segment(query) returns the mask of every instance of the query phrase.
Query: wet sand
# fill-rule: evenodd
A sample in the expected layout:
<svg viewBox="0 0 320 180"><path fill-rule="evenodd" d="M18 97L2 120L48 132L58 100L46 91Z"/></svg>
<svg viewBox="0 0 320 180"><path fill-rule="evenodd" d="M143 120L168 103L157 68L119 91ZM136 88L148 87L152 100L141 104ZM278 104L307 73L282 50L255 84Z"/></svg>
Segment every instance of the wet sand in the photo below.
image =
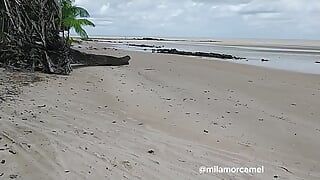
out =
<svg viewBox="0 0 320 180"><path fill-rule="evenodd" d="M95 53L120 56L129 54L132 58L129 66L115 67L90 67L75 69L71 76L44 76L45 81L34 83L30 86L26 87L14 103L9 101L1 104L0 135L0 161L5 160L0 166L0 174L5 180L11 176L20 179L273 179L320 179L320 140L320 75L315 75L267 69L253 66L181 56L115 50L100 44L89 43L81 45L81 49ZM199 166L247 167L264 166L266 172L262 174L199 174ZM89 46L97 47L97 49L85 49Z"/></svg>

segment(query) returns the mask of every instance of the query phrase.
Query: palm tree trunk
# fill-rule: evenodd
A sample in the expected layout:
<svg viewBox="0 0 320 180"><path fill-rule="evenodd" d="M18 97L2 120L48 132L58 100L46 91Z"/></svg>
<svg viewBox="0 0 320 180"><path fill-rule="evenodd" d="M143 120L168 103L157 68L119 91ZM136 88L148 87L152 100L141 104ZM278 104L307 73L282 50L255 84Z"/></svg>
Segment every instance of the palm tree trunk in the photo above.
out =
<svg viewBox="0 0 320 180"><path fill-rule="evenodd" d="M70 33L70 29L68 29L67 41L68 40L69 42Z"/></svg>
<svg viewBox="0 0 320 180"><path fill-rule="evenodd" d="M3 17L0 18L1 22L0 26L1 26L0 37L0 41L1 43L3 39L3 35L5 31L5 21Z"/></svg>

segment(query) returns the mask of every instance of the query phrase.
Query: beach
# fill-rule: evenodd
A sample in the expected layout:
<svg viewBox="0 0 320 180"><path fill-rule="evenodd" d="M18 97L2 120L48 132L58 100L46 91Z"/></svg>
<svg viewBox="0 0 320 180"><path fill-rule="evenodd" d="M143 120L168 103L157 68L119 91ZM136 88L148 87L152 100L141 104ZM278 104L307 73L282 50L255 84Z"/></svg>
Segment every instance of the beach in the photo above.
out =
<svg viewBox="0 0 320 180"><path fill-rule="evenodd" d="M114 67L91 67L75 68L70 76L63 76L38 74L42 80L23 87L15 102L6 101L1 104L0 133L0 167L0 178L33 179L247 179L320 179L320 173L320 120L320 75L281 70L204 58L121 50L94 42L87 42L75 47L86 52L116 56L131 55L130 65ZM199 174L199 168L203 166L208 167L218 166L223 167L264 167L264 174L218 173Z"/></svg>

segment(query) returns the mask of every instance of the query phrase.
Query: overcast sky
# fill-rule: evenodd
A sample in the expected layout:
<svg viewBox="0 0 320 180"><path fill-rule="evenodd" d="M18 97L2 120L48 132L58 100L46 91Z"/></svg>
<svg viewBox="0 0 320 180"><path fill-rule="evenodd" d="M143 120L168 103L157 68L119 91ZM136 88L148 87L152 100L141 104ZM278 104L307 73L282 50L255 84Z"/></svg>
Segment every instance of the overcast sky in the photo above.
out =
<svg viewBox="0 0 320 180"><path fill-rule="evenodd" d="M88 29L89 35L144 36L183 37L201 37L224 38L260 38L303 39L320 39L320 0L76 0L76 4L86 8L91 14L92 20L96 23L97 27Z"/></svg>

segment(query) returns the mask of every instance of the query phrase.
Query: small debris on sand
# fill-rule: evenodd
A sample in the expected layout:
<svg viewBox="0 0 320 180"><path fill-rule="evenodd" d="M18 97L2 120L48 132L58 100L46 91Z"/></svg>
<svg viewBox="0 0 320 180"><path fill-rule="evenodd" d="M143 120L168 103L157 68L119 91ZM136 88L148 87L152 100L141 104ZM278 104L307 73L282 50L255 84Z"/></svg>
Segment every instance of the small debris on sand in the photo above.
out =
<svg viewBox="0 0 320 180"><path fill-rule="evenodd" d="M16 152L10 149L9 152L12 154L16 154Z"/></svg>
<svg viewBox="0 0 320 180"><path fill-rule="evenodd" d="M148 71L152 71L156 69L151 68L146 68L143 70Z"/></svg>
<svg viewBox="0 0 320 180"><path fill-rule="evenodd" d="M8 178L12 179L16 179L18 176L19 175L12 174L8 176L10 177Z"/></svg>
<svg viewBox="0 0 320 180"><path fill-rule="evenodd" d="M267 62L271 60L265 59L261 59L262 62Z"/></svg>

